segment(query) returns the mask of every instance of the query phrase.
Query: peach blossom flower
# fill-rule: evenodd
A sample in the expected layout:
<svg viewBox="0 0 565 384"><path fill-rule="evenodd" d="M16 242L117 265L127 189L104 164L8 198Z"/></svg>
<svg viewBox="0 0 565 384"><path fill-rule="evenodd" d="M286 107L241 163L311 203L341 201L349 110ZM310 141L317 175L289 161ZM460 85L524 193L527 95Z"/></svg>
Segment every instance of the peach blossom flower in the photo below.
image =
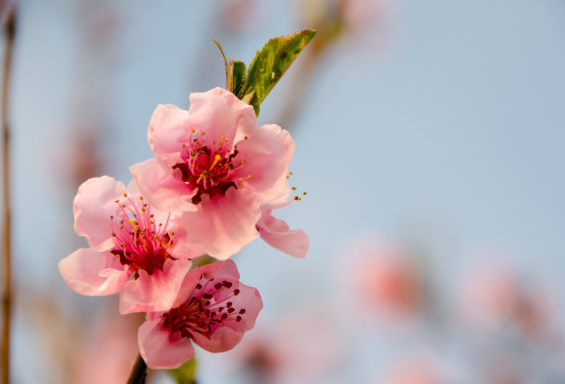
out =
<svg viewBox="0 0 565 384"><path fill-rule="evenodd" d="M217 262L193 269L186 276L170 310L148 313L147 321L139 328L139 350L150 369L165 369L176 368L193 357L194 351L191 340L209 352L223 352L234 348L239 342L245 332L253 328L257 316L263 305L258 291L239 282L239 274L234 261Z"/></svg>
<svg viewBox="0 0 565 384"><path fill-rule="evenodd" d="M139 193L133 181L127 188L121 183L108 176L89 179L80 186L73 205L76 233L86 238L91 248L81 248L59 262L59 269L64 279L71 289L81 294L94 296L115 294L120 291L120 312L124 313L162 310L170 307L184 277L191 265L189 258L203 254L200 250L186 242L186 233L177 223L178 217L174 214L159 211L150 206Z"/></svg>
<svg viewBox="0 0 565 384"><path fill-rule="evenodd" d="M140 322L138 316L121 316L116 314L106 315L96 321L94 328L87 333L82 345L74 352L74 356L77 360L76 367L69 382L76 384L122 384L127 381L131 370L131 366L138 353L135 335Z"/></svg>
<svg viewBox="0 0 565 384"><path fill-rule="evenodd" d="M346 283L354 293L353 296L359 299L366 313L374 317L374 312L379 312L379 315L411 315L418 311L425 294L422 279L414 261L407 256L405 252L397 247L367 240L360 240L363 244L354 249L346 267Z"/></svg>
<svg viewBox="0 0 565 384"><path fill-rule="evenodd" d="M553 330L551 320L553 316L551 309L554 305L547 292L536 287L530 286L517 274L511 268L498 265L489 264L477 269L470 274L463 291L462 300L462 313L465 319L472 324L486 329L495 331L506 326L515 326L524 336L542 336Z"/></svg>
<svg viewBox="0 0 565 384"><path fill-rule="evenodd" d="M286 199L289 193L287 174L290 162L294 152L295 144L289 133L276 125L264 125L259 128L253 108L225 89L216 88L205 93L194 93L190 95L190 109L186 111L172 105L159 105L151 118L148 133L148 142L156 158L131 166L131 171L144 196L159 209L183 211L181 221L190 242L201 246L210 255L219 259L227 259L258 236L266 234L270 244L278 244L281 249L301 250L292 255L302 257L307 246L307 236L287 236L288 226L285 230L279 221L270 220L268 211L282 199ZM276 240L302 242L291 247Z"/></svg>

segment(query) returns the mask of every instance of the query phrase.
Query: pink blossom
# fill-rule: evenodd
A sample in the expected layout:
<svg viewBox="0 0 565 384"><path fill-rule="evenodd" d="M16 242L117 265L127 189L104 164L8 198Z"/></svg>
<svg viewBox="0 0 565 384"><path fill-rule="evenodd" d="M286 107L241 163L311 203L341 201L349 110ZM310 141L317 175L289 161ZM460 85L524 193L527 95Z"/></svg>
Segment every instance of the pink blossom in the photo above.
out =
<svg viewBox="0 0 565 384"><path fill-rule="evenodd" d="M212 352L223 352L234 348L243 336L244 332L253 328L257 316L262 307L262 301L258 291L239 282L239 274L234 261L217 262L192 270L187 274L171 309L164 311L148 313L147 321L139 328L139 350L150 369L167 369L176 368L193 357L194 351L191 340L206 350Z"/></svg>
<svg viewBox="0 0 565 384"><path fill-rule="evenodd" d="M286 311L285 315L255 331L247 338L232 353L237 367L231 368L239 371L243 368L247 369L255 378L254 383L280 383L301 382L305 383L320 382L320 378L343 357L343 341L336 325L328 317L327 309L313 308L303 308L297 310Z"/></svg>
<svg viewBox="0 0 565 384"><path fill-rule="evenodd" d="M137 344L135 340L135 334L141 322L139 317L134 315L128 316L121 316L117 314L104 314L97 318L93 329L84 330L84 338L76 341L82 342L78 348L74 349L73 356L77 361L71 374L70 382L74 384L122 384L126 382L129 376L132 364L138 353Z"/></svg>
<svg viewBox="0 0 565 384"><path fill-rule="evenodd" d="M516 327L524 336L535 337L541 337L552 331L551 319L555 317L552 310L556 305L547 287L541 287L539 283L531 284L510 267L499 264L489 263L478 267L469 274L468 280L464 286L461 301L461 311L465 321L480 328L493 331L512 325Z"/></svg>
<svg viewBox="0 0 565 384"><path fill-rule="evenodd" d="M427 360L406 361L399 365L385 381L378 381L378 383L397 384L440 384L445 382L442 377L441 370L437 365L430 361Z"/></svg>
<svg viewBox="0 0 565 384"><path fill-rule="evenodd" d="M272 229L274 233L265 235L271 239L286 237L303 243L299 246L286 247L281 244L280 249L292 248L292 252L301 257L308 246L306 235L286 235L288 228L270 219L269 204L278 203L281 196L286 197L289 193L287 175L295 144L289 133L276 125L258 126L253 108L225 90L216 88L205 93L194 93L190 95L190 109L186 111L172 105L159 105L151 118L148 133L148 141L156 158L132 166L130 170L140 189L150 202L160 209L183 211L181 221L191 242L202 246L207 253L219 259L227 259L260 235Z"/></svg>
<svg viewBox="0 0 565 384"><path fill-rule="evenodd" d="M200 255L202 251L186 242L186 233L177 223L178 215L159 211L150 206L139 193L133 181L127 188L121 183L108 176L89 179L80 186L73 205L76 233L86 238L91 248L81 248L59 262L59 269L64 279L71 289L81 294L94 296L115 294L120 291L120 312L124 313L162 310L170 307L184 277L191 265L189 258Z"/></svg>
<svg viewBox="0 0 565 384"><path fill-rule="evenodd" d="M416 314L420 308L425 296L422 278L415 262L404 250L397 246L366 239L357 240L358 245L349 250L348 263L344 268L345 272L345 283L348 288L347 301L352 296L356 298L354 305L362 304L363 311L368 315L372 322L375 317L384 318L390 317L395 320L402 318L408 319Z"/></svg>

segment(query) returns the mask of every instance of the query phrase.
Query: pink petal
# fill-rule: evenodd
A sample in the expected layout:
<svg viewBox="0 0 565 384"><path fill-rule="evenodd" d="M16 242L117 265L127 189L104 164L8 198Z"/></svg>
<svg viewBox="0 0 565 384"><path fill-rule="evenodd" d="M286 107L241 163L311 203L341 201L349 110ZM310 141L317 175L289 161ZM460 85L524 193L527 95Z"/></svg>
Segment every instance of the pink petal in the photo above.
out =
<svg viewBox="0 0 565 384"><path fill-rule="evenodd" d="M112 248L114 244L111 235L112 233L110 216L117 214L118 207L114 200L118 198L126 191L124 184L108 176L102 176L104 177L92 178L84 182L79 188L73 203L74 219L75 219L74 228L77 234L86 238L89 244L94 250L101 251L108 250Z"/></svg>
<svg viewBox="0 0 565 384"><path fill-rule="evenodd" d="M221 323L217 329L213 331L209 338L199 333L193 333L192 337L197 344L203 348L211 352L221 352L229 350L233 348L239 343L245 332L253 328L258 314L263 306L261 297L256 289L245 285L239 282L239 275L235 263L231 260L214 263L201 268L203 270L209 269L213 274L207 277L215 276L215 281L220 281L224 280L232 282L239 291L239 294L228 299L233 303L234 308L245 309L245 313L241 315L241 321L236 321L234 317L229 317ZM215 296L215 300L224 300L224 298ZM212 268L218 269L216 273L213 273Z"/></svg>
<svg viewBox="0 0 565 384"><path fill-rule="evenodd" d="M230 188L226 192L225 196L209 199L208 195L202 195L202 200L199 204L199 210L195 212L185 212L181 218L182 225L186 228L189 240L194 243L201 245L209 255L221 260L225 260L237 252L244 246L260 235L255 226L260 217L261 213L257 202L252 194L244 194L234 188Z"/></svg>
<svg viewBox="0 0 565 384"><path fill-rule="evenodd" d="M206 135L202 138L208 143L214 141L219 142L222 136L228 139L230 143L236 143L244 139L245 136L250 136L257 126L257 122L253 107L241 101L232 93L220 88L216 88L204 93L191 93L189 98L190 102L189 115L189 130L193 129L197 132L204 131Z"/></svg>
<svg viewBox="0 0 565 384"><path fill-rule="evenodd" d="M288 188L287 178L290 162L294 153L295 144L288 131L282 129L276 125L265 125L256 129L248 139L239 144L237 148L241 151L236 160L240 159L245 160L245 166L235 172L235 178L241 178L259 195L262 202L269 202L287 192ZM247 177L251 174L251 178Z"/></svg>
<svg viewBox="0 0 565 384"><path fill-rule="evenodd" d="M240 342L243 336L244 332L243 330L235 330L228 327L220 327L212 334L210 339L197 332L193 332L193 339L195 343L207 351L215 353L220 352L224 352L233 348Z"/></svg>
<svg viewBox="0 0 565 384"><path fill-rule="evenodd" d="M189 136L188 122L188 112L170 104L164 105L160 104L155 110L151 118L148 131L148 141L150 146L154 153L156 158L173 153L181 151L183 140L187 140Z"/></svg>
<svg viewBox="0 0 565 384"><path fill-rule="evenodd" d="M181 179L174 176L173 169L167 167L160 163L155 159L150 159L144 162L135 164L130 167L130 171L142 194L149 202L152 206L165 211L193 211L197 209L191 200L197 191L190 191Z"/></svg>
<svg viewBox="0 0 565 384"><path fill-rule="evenodd" d="M164 269L155 271L152 275L147 274L144 270L139 270L139 277L128 281L125 285L120 295L120 313L124 314L136 312L154 312L167 310L171 308L179 291L181 284L189 270L191 266L191 262L185 259L174 260L169 259L164 262Z"/></svg>
<svg viewBox="0 0 565 384"><path fill-rule="evenodd" d="M59 262L58 267L63 278L69 287L76 292L84 295L93 296L97 296L114 294L121 290L129 277L129 273L125 267L119 263L118 258L111 254L106 252L97 252L91 249L81 248Z"/></svg>
<svg viewBox="0 0 565 384"><path fill-rule="evenodd" d="M223 262L216 262L192 269L186 276L183 281L181 287L172 307L177 307L186 301L189 300L201 278L208 279L217 278L218 280L223 279L239 281L239 274L236 265L230 260Z"/></svg>
<svg viewBox="0 0 565 384"><path fill-rule="evenodd" d="M257 223L257 228L262 239L270 245L294 257L300 258L304 258L307 253L309 246L309 239L305 232L301 229L297 230L291 230L285 221L276 218L272 216L272 209L263 209L263 213L260 219Z"/></svg>
<svg viewBox="0 0 565 384"><path fill-rule="evenodd" d="M162 327L161 317L151 318L142 324L139 329L138 336L139 349L142 356L147 365L151 369L173 369L178 367L189 360L194 356L194 350L192 345L190 339L171 334L170 330Z"/></svg>

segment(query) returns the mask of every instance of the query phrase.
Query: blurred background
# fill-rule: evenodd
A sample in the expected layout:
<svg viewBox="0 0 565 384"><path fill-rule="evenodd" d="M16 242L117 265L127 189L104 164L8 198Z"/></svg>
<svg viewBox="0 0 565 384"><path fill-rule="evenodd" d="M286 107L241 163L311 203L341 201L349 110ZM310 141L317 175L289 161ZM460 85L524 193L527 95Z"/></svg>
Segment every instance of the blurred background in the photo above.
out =
<svg viewBox="0 0 565 384"><path fill-rule="evenodd" d="M267 39L311 27L320 31L262 105L259 124L276 123L291 131L297 144L290 183L307 196L277 213L293 228L305 228L312 244L305 260L293 259L257 240L234 257L245 284L259 288L265 304L255 327L232 352L216 355L197 349L199 383L534 384L565 384L565 235L565 150L565 4L560 0L295 0L146 1L142 0L24 0L15 3L18 22L11 93L15 307L12 383L124 383L136 353L137 316L118 316L117 299L82 297L67 288L57 270L57 262L84 243L72 230L72 200L79 184L90 177L107 174L128 183L130 165L153 156L145 140L148 121L158 103L172 103L187 110L189 94L224 85L223 61L211 38L219 39L228 57L249 63ZM174 383L165 372L152 372L148 383Z"/></svg>

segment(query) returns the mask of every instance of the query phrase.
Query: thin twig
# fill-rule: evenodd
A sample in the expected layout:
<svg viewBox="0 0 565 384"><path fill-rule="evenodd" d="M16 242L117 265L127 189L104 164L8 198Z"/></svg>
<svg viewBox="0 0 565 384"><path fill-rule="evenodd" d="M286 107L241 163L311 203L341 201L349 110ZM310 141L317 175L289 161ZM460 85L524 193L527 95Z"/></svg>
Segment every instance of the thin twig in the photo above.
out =
<svg viewBox="0 0 565 384"><path fill-rule="evenodd" d="M6 37L3 71L1 102L1 111L2 133L3 140L2 147L2 178L3 205L4 209L3 216L3 258L4 280L4 289L2 303L2 316L3 322L1 352L1 356L2 384L9 384L10 378L10 342L12 299L11 258L11 222L10 199L10 165L9 161L10 155L10 135L8 114L10 81L11 75L12 60L16 25L16 17L15 12L13 9L9 14L4 28Z"/></svg>
<svg viewBox="0 0 565 384"><path fill-rule="evenodd" d="M145 362L141 356L142 355L138 355L138 357L133 366L127 384L145 384L146 382L147 371L147 367Z"/></svg>

